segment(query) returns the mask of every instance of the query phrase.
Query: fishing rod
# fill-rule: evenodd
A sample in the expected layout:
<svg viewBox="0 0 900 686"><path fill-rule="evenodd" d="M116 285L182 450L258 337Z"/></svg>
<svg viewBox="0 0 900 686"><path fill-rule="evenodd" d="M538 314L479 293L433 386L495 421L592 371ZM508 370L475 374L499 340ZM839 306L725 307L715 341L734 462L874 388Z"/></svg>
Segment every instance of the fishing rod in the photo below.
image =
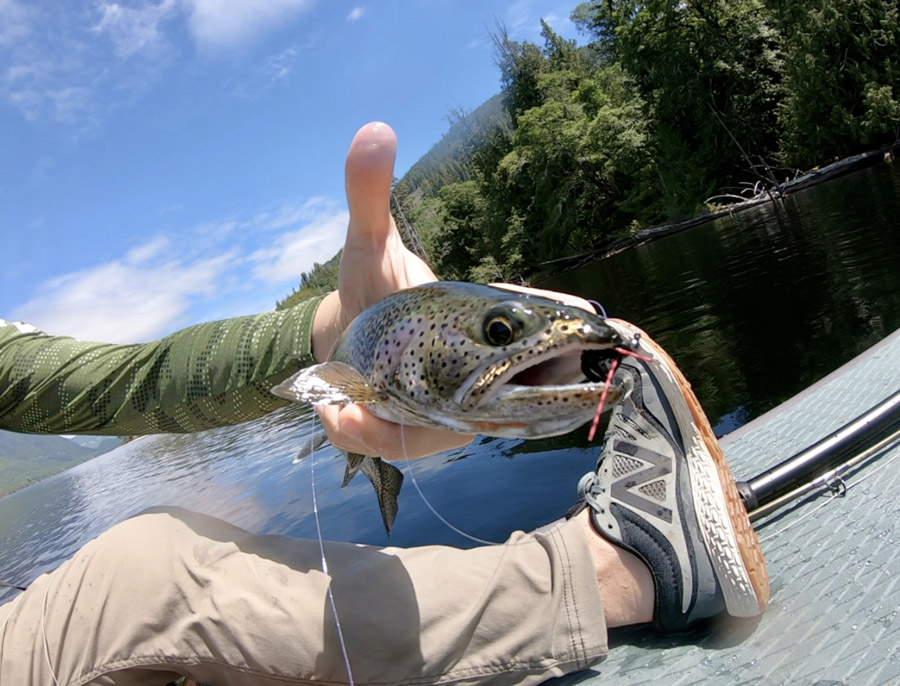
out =
<svg viewBox="0 0 900 686"><path fill-rule="evenodd" d="M839 479L842 473L871 457L900 436L900 390L896 392L829 435L773 467L746 481L738 481L738 488L752 522L767 515L794 500L817 488L825 487Z"/></svg>

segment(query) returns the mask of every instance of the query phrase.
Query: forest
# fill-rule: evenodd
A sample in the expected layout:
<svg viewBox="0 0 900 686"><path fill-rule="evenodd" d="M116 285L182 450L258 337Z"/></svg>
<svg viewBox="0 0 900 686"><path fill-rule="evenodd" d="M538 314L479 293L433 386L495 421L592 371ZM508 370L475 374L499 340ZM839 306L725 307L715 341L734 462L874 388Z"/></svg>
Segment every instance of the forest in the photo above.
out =
<svg viewBox="0 0 900 686"><path fill-rule="evenodd" d="M555 259L604 249L646 227L686 219L699 212L753 194L840 158L896 143L900 129L900 0L596 0L578 5L570 16L585 39L581 44L561 38L544 22L541 45L512 40L502 25L491 33L502 86L500 94L473 112L452 112L449 133L395 185L392 207L400 230L443 279L526 282ZM336 286L337 258L304 274L299 290L278 306Z"/></svg>

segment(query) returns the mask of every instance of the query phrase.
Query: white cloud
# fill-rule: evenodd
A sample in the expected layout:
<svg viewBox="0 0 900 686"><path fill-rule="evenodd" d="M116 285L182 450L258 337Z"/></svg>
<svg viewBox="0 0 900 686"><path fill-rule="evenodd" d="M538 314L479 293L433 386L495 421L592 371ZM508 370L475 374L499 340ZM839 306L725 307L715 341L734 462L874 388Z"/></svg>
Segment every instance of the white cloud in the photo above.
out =
<svg viewBox="0 0 900 686"><path fill-rule="evenodd" d="M270 83L288 78L292 70L292 65L297 53L296 48L290 47L277 54L271 56L266 60L265 69Z"/></svg>
<svg viewBox="0 0 900 686"><path fill-rule="evenodd" d="M101 4L63 3L57 6L29 5L27 12L10 10L18 6L8 0L0 0L0 65L0 100L10 102L28 122L47 119L74 126L75 133L80 133L103 121L123 104L130 104L157 81L163 69L177 52L173 44L164 39L162 23L177 16L180 0L163 0L133 8L102 0ZM4 22L11 15L21 27L13 31L6 28Z"/></svg>
<svg viewBox="0 0 900 686"><path fill-rule="evenodd" d="M282 233L274 243L269 247L258 250L249 257L254 264L253 275L256 279L273 283L295 283L299 281L301 273L309 271L315 262L323 263L332 258L343 245L349 216L345 209L336 213L322 213L298 229Z"/></svg>
<svg viewBox="0 0 900 686"><path fill-rule="evenodd" d="M56 120L65 123L75 123L90 117L94 111L94 105L90 91L86 88L81 86L71 86L46 91L45 96L51 103Z"/></svg>
<svg viewBox="0 0 900 686"><path fill-rule="evenodd" d="M308 49L316 42L312 39L299 46L295 45L268 56L261 64L239 75L235 80L235 84L232 89L232 95L245 99L255 99L276 85L288 83L293 75L299 52Z"/></svg>
<svg viewBox="0 0 900 686"><path fill-rule="evenodd" d="M200 46L212 48L231 47L245 43L272 29L280 26L293 17L312 6L314 0L189 0L191 6L189 24L193 37Z"/></svg>
<svg viewBox="0 0 900 686"><path fill-rule="evenodd" d="M353 22L362 18L366 12L366 8L361 6L355 6L347 16L345 20Z"/></svg>
<svg viewBox="0 0 900 686"><path fill-rule="evenodd" d="M533 0L517 0L508 7L506 13L506 22L511 30L517 30L532 20L532 10Z"/></svg>
<svg viewBox="0 0 900 686"><path fill-rule="evenodd" d="M164 236L160 236L128 251L125 257L125 261L130 264L139 265L148 261L164 252L170 246L171 240Z"/></svg>
<svg viewBox="0 0 900 686"><path fill-rule="evenodd" d="M158 236L130 249L117 259L49 279L40 285L28 301L11 312L11 318L29 322L50 333L106 342L135 342L151 340L193 323L269 309L299 282L300 274L333 257L343 245L349 212L333 200L317 196L301 203L286 203L274 210L256 213L250 220L231 219L207 222L168 236Z"/></svg>
<svg viewBox="0 0 900 686"><path fill-rule="evenodd" d="M298 206L291 204L284 204L276 210L269 210L257 214L252 221L256 229L275 230L280 229L301 223L315 223L323 218L340 214L339 205L331 199L323 196L316 196L307 200L302 204Z"/></svg>
<svg viewBox="0 0 900 686"><path fill-rule="evenodd" d="M10 103L29 122L47 119L72 126L78 135L107 120L116 110L134 104L161 80L179 57L184 63L184 33L202 50L216 51L243 46L266 33L279 30L314 4L314 0L102 0L90 3L27 4L19 0L0 0L0 103ZM286 83L293 74L298 51L306 47L301 43L274 53L263 65L246 70L249 86L237 89L255 96L277 83Z"/></svg>
<svg viewBox="0 0 900 686"><path fill-rule="evenodd" d="M174 16L178 8L178 0L162 0L157 4L151 4L138 8L124 7L117 3L102 2L100 6L102 17L92 30L98 33L108 35L120 57L129 57L140 51L160 45L164 40L159 26L166 20Z"/></svg>
<svg viewBox="0 0 900 686"><path fill-rule="evenodd" d="M23 38L28 34L28 23L27 11L26 7L15 0L0 0L0 46L17 42Z"/></svg>
<svg viewBox="0 0 900 686"><path fill-rule="evenodd" d="M162 251L165 246L157 240L131 251L125 258L54 278L42 284L33 298L14 311L15 318L30 322L49 332L83 339L110 342L132 342L150 340L170 330L174 324L183 321L193 299L214 295L216 282L232 264L234 256L228 253L190 262L166 258Z"/></svg>

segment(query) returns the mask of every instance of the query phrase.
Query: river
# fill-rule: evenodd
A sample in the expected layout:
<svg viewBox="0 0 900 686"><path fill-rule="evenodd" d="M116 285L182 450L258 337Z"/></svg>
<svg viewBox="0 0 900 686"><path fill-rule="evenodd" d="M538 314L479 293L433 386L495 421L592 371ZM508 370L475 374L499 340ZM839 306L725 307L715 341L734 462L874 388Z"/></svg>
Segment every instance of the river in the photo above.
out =
<svg viewBox="0 0 900 686"><path fill-rule="evenodd" d="M900 168L881 165L793 194L780 203L763 205L623 252L540 284L602 301L609 314L636 322L662 344L682 367L721 436L801 390L900 327ZM84 543L117 522L150 506L177 505L216 516L253 531L314 538L313 486L325 538L387 544L372 489L362 475L342 490L343 456L326 446L309 459L292 463L314 424L309 411L292 407L252 423L186 436L145 437L0 500L0 579L22 584L57 566ZM481 539L500 541L513 529L530 529L560 517L574 498L577 479L595 464L598 449L580 431L557 439L529 441L477 438L471 446L399 466L407 473L391 543L403 546L437 543L465 546L475 545L448 525ZM0 597L7 600L16 592L7 589Z"/></svg>

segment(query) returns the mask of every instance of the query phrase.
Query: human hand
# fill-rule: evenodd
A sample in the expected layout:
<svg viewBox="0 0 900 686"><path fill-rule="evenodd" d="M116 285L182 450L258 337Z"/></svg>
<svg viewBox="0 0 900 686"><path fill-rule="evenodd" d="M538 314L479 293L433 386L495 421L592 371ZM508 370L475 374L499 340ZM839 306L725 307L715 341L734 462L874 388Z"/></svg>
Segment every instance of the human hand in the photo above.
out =
<svg viewBox="0 0 900 686"><path fill-rule="evenodd" d="M326 361L338 337L359 313L395 291L438 280L434 273L423 261L404 246L390 211L390 193L396 149L396 135L386 123L374 122L362 127L354 137L347 155L345 170L345 182L350 218L339 270L339 289L329 294L319 306L314 323L313 354L318 361Z"/></svg>
<svg viewBox="0 0 900 686"><path fill-rule="evenodd" d="M348 152L345 170L345 179L350 218L339 270L339 289L327 295L317 310L313 329L313 355L319 362L328 359L337 338L359 313L395 291L438 280L430 268L404 246L390 212L390 193L396 149L396 136L388 125L376 122L365 125L356 134ZM400 425L377 418L359 404L316 406L327 436L334 446L346 451L381 457L390 460L421 457L464 445L472 441L472 436L449 431ZM509 290L536 294L594 311L586 300L572 295L505 284L493 284Z"/></svg>
<svg viewBox="0 0 900 686"><path fill-rule="evenodd" d="M554 300L578 307L589 312L597 312L593 304L585 299L575 295L547 290L503 283L492 283L491 286L517 292L535 295Z"/></svg>
<svg viewBox="0 0 900 686"><path fill-rule="evenodd" d="M438 280L429 267L404 246L390 212L390 193L396 149L396 136L388 125L376 122L365 125L357 132L348 151L345 170L345 181L350 218L339 270L339 289L326 296L316 312L312 336L313 355L319 362L328 359L337 338L359 313L395 291ZM473 436L447 431L399 425L374 417L361 405L316 407L326 433L333 445L345 451L393 459L420 457L467 444Z"/></svg>

